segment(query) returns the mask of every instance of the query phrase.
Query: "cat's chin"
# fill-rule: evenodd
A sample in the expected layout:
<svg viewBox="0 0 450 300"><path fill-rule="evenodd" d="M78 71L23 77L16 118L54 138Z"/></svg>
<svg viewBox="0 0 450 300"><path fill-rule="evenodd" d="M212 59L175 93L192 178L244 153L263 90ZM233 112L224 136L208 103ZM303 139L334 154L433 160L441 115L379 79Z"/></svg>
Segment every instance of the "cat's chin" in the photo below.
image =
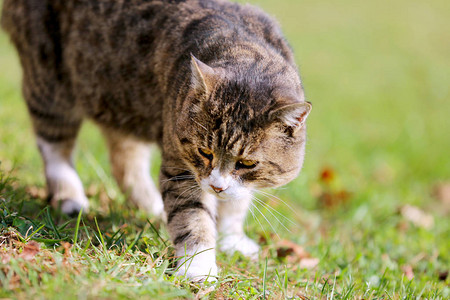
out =
<svg viewBox="0 0 450 300"><path fill-rule="evenodd" d="M249 189L245 188L241 188L236 191L232 192L228 192L216 193L213 191L209 189L204 189L205 192L213 196L220 202L229 202L238 201L244 198L246 199L252 196L252 191Z"/></svg>
<svg viewBox="0 0 450 300"><path fill-rule="evenodd" d="M235 201L237 200L236 196L231 196L216 194L210 194L212 195L218 200L216 201L223 202Z"/></svg>

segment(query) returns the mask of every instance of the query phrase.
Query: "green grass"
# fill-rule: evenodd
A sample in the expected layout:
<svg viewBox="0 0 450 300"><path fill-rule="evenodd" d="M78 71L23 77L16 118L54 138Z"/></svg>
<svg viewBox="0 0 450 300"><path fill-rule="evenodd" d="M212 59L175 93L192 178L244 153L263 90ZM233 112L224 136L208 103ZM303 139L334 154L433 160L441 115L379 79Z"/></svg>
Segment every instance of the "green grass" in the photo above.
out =
<svg viewBox="0 0 450 300"><path fill-rule="evenodd" d="M45 184L40 160L20 90L21 73L17 57L5 34L0 34L0 298L59 299L62 294L68 299L137 299L207 298L278 299L290 298L329 299L449 299L450 293L448 272L450 267L450 233L449 208L431 193L436 184L450 181L450 117L450 74L449 3L444 0L420 1L366 1L252 0L278 19L296 53L308 99L314 107L308 122L309 140L304 168L299 178L284 188L271 192L281 199L258 197L286 217L280 216L260 203L258 207L272 225L255 209L256 219L249 216L246 227L251 237L260 241L263 251L258 262L252 262L237 254L231 257L219 254L220 278L215 289L190 283L169 275L174 265L173 249L163 224L158 223L128 205L111 178L106 150L98 130L88 122L83 128L78 145L76 167L90 195L93 210L78 221L48 209L41 191ZM414 205L431 216L434 222L430 227L411 222L401 211L406 204ZM301 246L311 257L320 260L314 268L303 268L295 251L298 247L286 247L286 240ZM159 161L157 157L151 174L157 175Z"/></svg>

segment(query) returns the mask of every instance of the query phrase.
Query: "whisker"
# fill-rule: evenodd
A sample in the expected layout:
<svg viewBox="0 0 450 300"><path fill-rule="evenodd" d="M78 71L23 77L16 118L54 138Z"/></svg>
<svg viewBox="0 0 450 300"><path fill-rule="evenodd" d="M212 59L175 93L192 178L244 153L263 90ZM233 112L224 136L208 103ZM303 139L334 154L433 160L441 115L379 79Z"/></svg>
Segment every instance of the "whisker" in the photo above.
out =
<svg viewBox="0 0 450 300"><path fill-rule="evenodd" d="M255 215L255 214L252 209L250 205L249 209L250 213L251 213L254 220L258 222L256 223L259 223L260 226L265 235L265 236L269 236L268 235L264 228L259 220Z"/></svg>
<svg viewBox="0 0 450 300"><path fill-rule="evenodd" d="M274 209L272 208L261 200L255 197L254 196L254 200L255 200L266 208L269 213L278 221L280 225L284 227L287 231L291 233L291 230L286 227L274 213L272 213L271 209ZM278 213L285 218L290 221L289 219L288 219L283 215L275 210L274 211Z"/></svg>
<svg viewBox="0 0 450 300"><path fill-rule="evenodd" d="M191 197L192 197L201 190L197 185L194 185L189 187L181 193L179 194L175 201L175 205L179 205L181 201L179 198L184 194L187 192L188 192L187 199L191 199Z"/></svg>
<svg viewBox="0 0 450 300"><path fill-rule="evenodd" d="M290 205L280 198L274 195L267 192L260 190L256 190L261 193L267 197L272 200L274 200L274 198L278 200L288 207L298 218L302 218L301 217L297 212L297 211L290 206Z"/></svg>
<svg viewBox="0 0 450 300"><path fill-rule="evenodd" d="M259 209L257 206L252 203L250 204L263 216L266 221L270 226L274 232L277 236L279 239L280 237L270 221L267 218Z"/></svg>
<svg viewBox="0 0 450 300"><path fill-rule="evenodd" d="M161 185L166 183L170 181L174 181L184 179L195 179L195 176L193 175L181 175L179 176L175 176L168 179L164 180L160 182Z"/></svg>
<svg viewBox="0 0 450 300"><path fill-rule="evenodd" d="M161 168L168 169L175 169L185 171L192 172L191 170L183 168L175 167L163 166L165 167L161 166Z"/></svg>
<svg viewBox="0 0 450 300"><path fill-rule="evenodd" d="M258 204L259 203L264 206L268 209L271 210L276 213L285 220L292 224L293 225L298 225L298 223L297 223L280 212L274 208L272 207L264 201L260 199L255 196L254 195L254 199L258 200Z"/></svg>

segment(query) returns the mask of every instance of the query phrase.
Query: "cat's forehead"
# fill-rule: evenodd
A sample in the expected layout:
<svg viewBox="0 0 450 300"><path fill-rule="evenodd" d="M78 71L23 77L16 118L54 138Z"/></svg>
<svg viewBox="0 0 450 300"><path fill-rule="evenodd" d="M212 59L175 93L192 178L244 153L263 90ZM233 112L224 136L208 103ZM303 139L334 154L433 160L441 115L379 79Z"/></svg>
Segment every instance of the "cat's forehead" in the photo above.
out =
<svg viewBox="0 0 450 300"><path fill-rule="evenodd" d="M211 136L208 138L212 141L212 146L215 150L219 151L222 156L243 157L247 156L256 151L264 136L264 132L262 128L258 127L251 119L246 122L241 120L240 122L234 122L230 120L224 122L218 127L214 129L210 132Z"/></svg>
<svg viewBox="0 0 450 300"><path fill-rule="evenodd" d="M245 120L266 112L276 101L276 100L273 94L274 88L267 80L252 81L235 79L233 80L227 80L219 81L211 95L210 99L213 105L215 104L220 112L227 113L230 118L235 118L238 120Z"/></svg>

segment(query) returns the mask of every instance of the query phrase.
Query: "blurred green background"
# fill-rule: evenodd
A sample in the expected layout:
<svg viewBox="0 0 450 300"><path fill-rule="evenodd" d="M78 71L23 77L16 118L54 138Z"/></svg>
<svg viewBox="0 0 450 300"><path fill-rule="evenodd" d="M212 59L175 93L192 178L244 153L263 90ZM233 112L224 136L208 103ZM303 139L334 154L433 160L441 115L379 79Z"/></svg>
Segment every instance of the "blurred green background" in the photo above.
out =
<svg viewBox="0 0 450 300"><path fill-rule="evenodd" d="M442 198L433 196L433 190L440 184L449 184L450 175L450 1L444 0L421 1L416 0L372 1L255 0L250 2L259 6L277 19L295 52L308 100L313 103L313 110L308 121L308 139L306 159L302 173L294 182L274 193L296 208L296 214L285 205L274 202L270 204L297 223L288 233L276 221L272 222L280 235L307 246L313 256L321 258L319 272L329 273L338 268L361 278L361 282L370 282L388 267L394 281L402 277L402 265L413 264L417 284L422 287L432 282L439 284L438 273L448 270L450 246L449 208ZM17 57L4 32L0 36L0 157L2 170L11 170L24 186L28 184L43 186L42 167L20 90L20 69ZM93 182L102 183L108 189L117 190L110 178L107 154L98 130L88 122L82 129L77 155L77 168L86 187ZM399 211L407 203L417 206L433 218L435 224L430 227L411 224ZM250 219L248 227L258 231L260 226ZM412 259L423 253L424 258L417 262ZM271 232L271 227L266 224L263 229ZM158 161L152 171L156 176ZM383 258L384 253L389 256L389 261Z"/></svg>

